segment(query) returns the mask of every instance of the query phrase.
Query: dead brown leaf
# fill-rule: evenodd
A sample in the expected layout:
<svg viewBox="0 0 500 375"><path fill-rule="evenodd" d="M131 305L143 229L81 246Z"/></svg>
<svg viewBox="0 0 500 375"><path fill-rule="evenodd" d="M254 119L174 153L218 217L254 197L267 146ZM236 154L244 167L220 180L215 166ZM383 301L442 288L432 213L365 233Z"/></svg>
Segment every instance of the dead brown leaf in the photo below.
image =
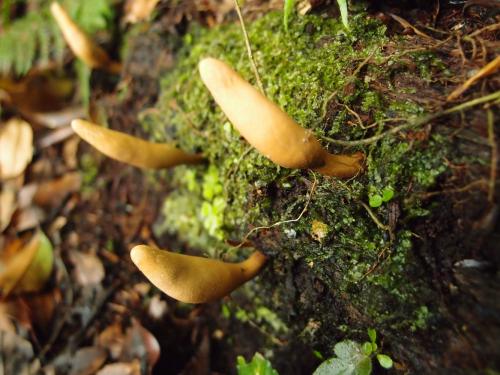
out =
<svg viewBox="0 0 500 375"><path fill-rule="evenodd" d="M33 132L29 123L17 118L13 118L4 124L0 125L0 179L8 179L21 175L32 158L33 152Z"/></svg>
<svg viewBox="0 0 500 375"><path fill-rule="evenodd" d="M67 195L80 189L81 183L81 177L79 172L71 172L73 173L68 173L61 177L54 180L44 182L40 184L34 196L34 202L40 206L50 206L54 207L61 203Z"/></svg>
<svg viewBox="0 0 500 375"><path fill-rule="evenodd" d="M37 140L37 147L41 149L46 148L53 145L61 142L72 136L74 133L73 129L70 126L66 126L53 130L48 134Z"/></svg>
<svg viewBox="0 0 500 375"><path fill-rule="evenodd" d="M45 218L45 212L38 207L34 206L31 206L19 211L15 215L14 224L16 231L20 232L38 227Z"/></svg>
<svg viewBox="0 0 500 375"><path fill-rule="evenodd" d="M97 338L96 344L100 347L108 350L112 359L115 360L119 358L122 352L125 339L124 334L122 327L120 323L114 323L101 332Z"/></svg>
<svg viewBox="0 0 500 375"><path fill-rule="evenodd" d="M96 373L96 371L100 369L105 362L107 358L106 350L98 347L85 347L78 350L75 354L71 361L72 366L71 367L70 375L91 375Z"/></svg>
<svg viewBox="0 0 500 375"><path fill-rule="evenodd" d="M104 367L98 371L96 375L141 375L140 364L140 360L135 360L129 363L121 362L119 363L109 364Z"/></svg>
<svg viewBox="0 0 500 375"><path fill-rule="evenodd" d="M25 245L19 247L16 241L16 252L10 256L4 257L0 263L0 287L5 298L12 293L32 292L41 290L50 276L53 265L53 253L52 246L46 236L41 231L37 231Z"/></svg>
<svg viewBox="0 0 500 375"><path fill-rule="evenodd" d="M57 288L45 293L30 294L25 297L9 297L0 304L0 330L10 330L10 326L15 331L13 320L18 324L29 330L35 328L45 335L48 332L56 307L61 301L61 293Z"/></svg>
<svg viewBox="0 0 500 375"><path fill-rule="evenodd" d="M9 186L4 186L0 193L0 232L2 232L10 223L12 216L16 209L17 204L16 203L16 190Z"/></svg>
<svg viewBox="0 0 500 375"><path fill-rule="evenodd" d="M160 356L160 346L154 335L141 325L138 320L134 319L132 321L132 326L127 329L124 348L121 359L127 361L134 359L144 359L145 355L150 370L154 367Z"/></svg>
<svg viewBox="0 0 500 375"><path fill-rule="evenodd" d="M127 0L125 7L124 21L130 23L136 23L148 19L159 1L160 0Z"/></svg>
<svg viewBox="0 0 500 375"><path fill-rule="evenodd" d="M82 286L95 286L100 284L103 279L105 275L105 270L103 265L100 259L93 253L85 253L77 251L71 251L69 255L71 262L75 265L74 272L74 276L78 284Z"/></svg>
<svg viewBox="0 0 500 375"><path fill-rule="evenodd" d="M71 79L52 75L51 71L40 71L29 74L23 79L17 82L4 78L0 80L0 89L6 93L5 98L9 105L24 113L55 111L63 108L66 101L73 93L75 85Z"/></svg>
<svg viewBox="0 0 500 375"><path fill-rule="evenodd" d="M85 118L87 115L86 110L80 106L74 107L67 107L55 112L50 112L34 113L28 114L27 118L30 122L32 121L42 125L48 128L55 129L69 126L72 120L76 118Z"/></svg>
<svg viewBox="0 0 500 375"><path fill-rule="evenodd" d="M81 138L75 135L71 137L64 143L63 150L63 158L67 167L70 169L76 169L78 165L77 153L78 147L80 143Z"/></svg>

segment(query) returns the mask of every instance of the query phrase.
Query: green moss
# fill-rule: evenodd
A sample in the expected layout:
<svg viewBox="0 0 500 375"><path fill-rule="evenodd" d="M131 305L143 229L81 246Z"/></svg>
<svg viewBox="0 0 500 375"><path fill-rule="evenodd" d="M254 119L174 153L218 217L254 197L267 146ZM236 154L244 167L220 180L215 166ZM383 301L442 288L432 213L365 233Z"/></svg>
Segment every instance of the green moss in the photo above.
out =
<svg viewBox="0 0 500 375"><path fill-rule="evenodd" d="M185 151L201 151L208 159L209 167L179 167L168 177L172 192L167 196L164 207L165 221L161 227L189 244L215 256L230 249L223 240L240 240L252 228L287 221L268 232L269 239L262 242L264 251L278 256L274 267L286 269L299 260L308 265L307 276L319 280L336 293L347 293L353 306L368 315L378 326L409 325L414 311L427 304L417 277L407 279L420 273L412 253L413 241L404 216L425 211L418 199L408 199L410 195L427 190L445 170L444 157L449 150L446 140L435 135L420 142L407 137L391 136L363 148L343 149L324 144L332 153L364 151L367 156L367 168L364 174L348 181L325 178L308 171L290 170L278 167L249 147L227 120L203 85L197 73L197 63L204 56L213 56L228 62L249 81L254 82L239 25L225 25L209 30L194 27L184 38L184 46L178 51L176 67L163 77L161 97L156 112L143 116L143 127L158 141L176 141ZM386 39L384 26L360 14L352 16L351 31L348 35L340 22L312 15L299 18L289 25L289 33L284 33L281 13L270 13L248 26L249 36L266 94L303 126L312 130L320 139L322 135L342 139L360 139L386 130L391 125L387 118L407 118L424 112L423 108L409 100L399 101L387 98L370 83L390 80L390 64L378 66ZM394 240L374 222L360 202L368 203L373 195L379 195L383 201L373 211L381 223L388 224L393 207L399 207L401 224L394 231ZM289 304L294 295L273 286L274 292L260 295L268 309ZM341 325L344 321L332 312L318 309L310 316L324 325ZM377 125L368 129L359 126L346 106L353 108ZM352 75L370 53L374 62L365 66L365 80ZM438 62L427 55L418 61L423 76L425 61L437 70ZM322 223L321 239L310 229ZM291 220L298 218L308 201L308 211L298 220ZM309 196L313 182L318 181L313 194ZM282 280L286 275L277 273L275 279Z"/></svg>

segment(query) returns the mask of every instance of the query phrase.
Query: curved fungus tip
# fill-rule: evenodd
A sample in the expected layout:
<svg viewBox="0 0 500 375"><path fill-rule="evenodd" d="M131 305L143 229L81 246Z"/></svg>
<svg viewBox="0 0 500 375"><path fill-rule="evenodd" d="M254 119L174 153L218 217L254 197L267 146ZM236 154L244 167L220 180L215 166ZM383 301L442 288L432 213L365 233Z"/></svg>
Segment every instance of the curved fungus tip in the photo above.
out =
<svg viewBox="0 0 500 375"><path fill-rule="evenodd" d="M50 10L60 29L67 44L74 54L88 66L91 68L102 69L114 74L120 74L122 66L121 63L113 61L111 59L105 51L94 42L92 40L73 20L62 6L57 1L53 1L50 6Z"/></svg>
<svg viewBox="0 0 500 375"><path fill-rule="evenodd" d="M141 168L148 169L160 169L169 168L183 164L198 164L203 162L204 158L198 154L190 154L185 152L170 144L156 143L149 142L129 135L124 133L108 129L84 120L76 119L71 122L72 129L83 139L105 155L115 160Z"/></svg>
<svg viewBox="0 0 500 375"><path fill-rule="evenodd" d="M265 264L267 257L259 251L253 252L246 260L239 263L228 263L206 258L175 253L150 247L146 245L138 245L131 249L130 255L133 262L146 277L160 290L171 297L185 303L204 303L217 300L229 294L244 283L257 275Z"/></svg>
<svg viewBox="0 0 500 375"><path fill-rule="evenodd" d="M225 63L214 58L203 58L199 63L199 70L201 78L217 103L234 126L248 142L262 154L277 164L286 168L313 169L328 176L345 177L352 177L356 175L362 170L363 166L358 155L331 155L322 146L310 130L302 128L291 117L239 75ZM340 162L337 167L333 164Z"/></svg>

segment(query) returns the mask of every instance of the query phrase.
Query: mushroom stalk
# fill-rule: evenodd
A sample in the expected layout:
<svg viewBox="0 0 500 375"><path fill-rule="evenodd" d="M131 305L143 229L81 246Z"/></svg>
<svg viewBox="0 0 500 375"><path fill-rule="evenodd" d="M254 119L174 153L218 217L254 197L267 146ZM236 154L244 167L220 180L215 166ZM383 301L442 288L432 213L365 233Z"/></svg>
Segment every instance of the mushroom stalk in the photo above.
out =
<svg viewBox="0 0 500 375"><path fill-rule="evenodd" d="M64 8L57 2L53 2L51 5L50 10L60 29L66 42L75 55L91 68L102 69L114 74L120 73L121 69L121 64L112 60L104 50L95 43L91 39L71 18Z"/></svg>
<svg viewBox="0 0 500 375"><path fill-rule="evenodd" d="M244 283L257 275L268 258L258 250L252 253L248 259L239 263L228 263L216 260L200 257L185 255L157 249L144 245L138 245L131 250L131 259L143 274L157 287L166 294L182 302L191 303L203 303L217 300L227 295Z"/></svg>
<svg viewBox="0 0 500 375"><path fill-rule="evenodd" d="M203 157L198 154L189 154L177 148L173 145L160 143L152 143L124 133L108 129L98 125L82 120L78 119L72 121L71 125L73 129L79 136L105 155L111 158L140 168L149 169L159 169L168 168L183 164L197 164L203 162Z"/></svg>
<svg viewBox="0 0 500 375"><path fill-rule="evenodd" d="M346 177L353 177L362 170L364 157L363 153L356 153L352 155L333 155L328 153L310 131L301 127L286 113L246 81L224 62L213 58L205 58L199 64L199 69L202 80L222 110L245 139L262 154L277 164L286 168L313 169L327 176Z"/></svg>

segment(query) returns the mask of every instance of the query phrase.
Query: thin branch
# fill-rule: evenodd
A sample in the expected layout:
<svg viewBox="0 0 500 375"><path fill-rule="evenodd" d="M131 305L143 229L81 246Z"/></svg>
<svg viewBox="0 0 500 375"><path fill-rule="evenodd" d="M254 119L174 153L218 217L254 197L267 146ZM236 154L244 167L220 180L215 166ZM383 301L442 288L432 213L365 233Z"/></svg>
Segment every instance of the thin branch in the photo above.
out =
<svg viewBox="0 0 500 375"><path fill-rule="evenodd" d="M377 142L381 139L404 130L422 126L435 119L443 116L473 107L477 105L500 99L500 90L493 93L479 98L471 100L450 108L436 113L423 116L411 122L397 126L383 133L375 135L371 137L359 140L351 141L338 140L325 136L321 137L325 140L331 143L343 146L356 146L365 145Z"/></svg>
<svg viewBox="0 0 500 375"><path fill-rule="evenodd" d="M478 35L484 32L485 31L494 31L500 29L500 23L496 23L496 24L489 25L480 29L477 30L467 35L469 37L473 37Z"/></svg>
<svg viewBox="0 0 500 375"><path fill-rule="evenodd" d="M365 209L371 218L377 226L380 229L388 232L390 237L391 243L393 243L395 239L395 237L394 233L389 225L386 225L381 222L376 215L367 204L362 201L358 201Z"/></svg>
<svg viewBox="0 0 500 375"><path fill-rule="evenodd" d="M255 61L253 55L248 35L245 25L244 21L238 1L239 0L234 0L236 11L238 15L243 34L247 50L248 55L251 65L254 74L256 79L256 82L261 92L265 95L265 93Z"/></svg>
<svg viewBox="0 0 500 375"><path fill-rule="evenodd" d="M445 194L453 194L466 192L477 187L488 186L488 182L483 179L479 179L461 187L448 189L437 191L418 193L415 194L418 198L425 199L435 196Z"/></svg>

